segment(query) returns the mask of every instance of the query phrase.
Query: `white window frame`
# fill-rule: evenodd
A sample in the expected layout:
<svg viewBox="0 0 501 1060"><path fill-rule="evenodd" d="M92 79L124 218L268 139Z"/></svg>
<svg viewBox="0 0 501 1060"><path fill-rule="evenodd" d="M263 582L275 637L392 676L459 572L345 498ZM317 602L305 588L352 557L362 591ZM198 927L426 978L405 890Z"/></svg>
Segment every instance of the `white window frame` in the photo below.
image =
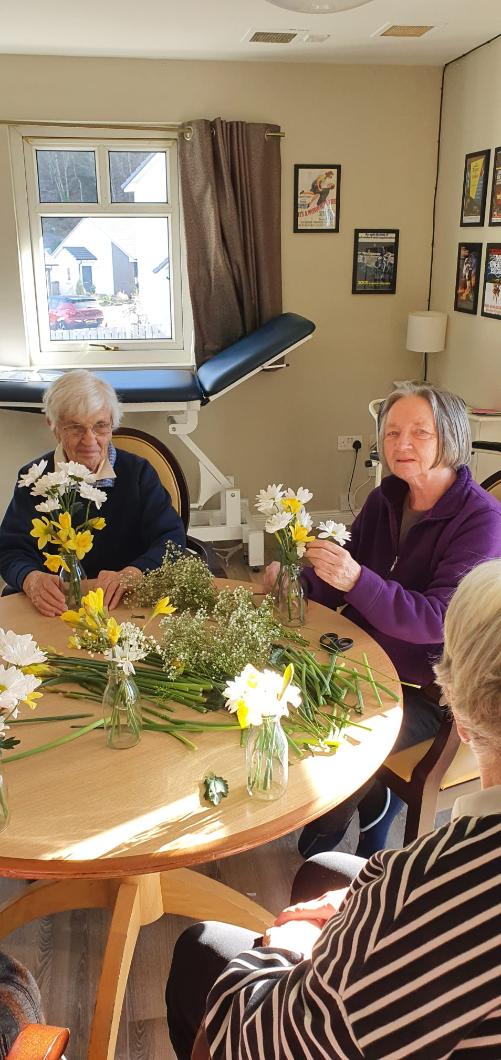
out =
<svg viewBox="0 0 501 1060"><path fill-rule="evenodd" d="M49 127L13 127L9 130L27 350L27 365L35 368L108 367L189 366L193 364L192 338L193 329L186 264L185 245L181 214L176 135L154 130L92 128L88 129ZM169 228L169 256L171 264L171 314L173 334L172 339L114 340L61 340L56 343L50 339L41 217L65 216L166 217ZM56 149L94 150L99 203L39 203L36 149ZM168 203L112 203L106 150L108 146L115 150L165 151L167 166Z"/></svg>

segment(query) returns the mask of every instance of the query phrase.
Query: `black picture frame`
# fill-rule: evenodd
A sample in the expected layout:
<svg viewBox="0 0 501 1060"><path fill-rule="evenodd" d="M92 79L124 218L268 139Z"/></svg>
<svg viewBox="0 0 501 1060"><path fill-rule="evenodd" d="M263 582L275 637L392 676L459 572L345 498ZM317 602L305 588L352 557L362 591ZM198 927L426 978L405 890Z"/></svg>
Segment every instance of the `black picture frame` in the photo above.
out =
<svg viewBox="0 0 501 1060"><path fill-rule="evenodd" d="M490 149L486 149L466 154L463 178L460 221L460 227L481 227L484 223L487 188L489 175Z"/></svg>
<svg viewBox="0 0 501 1060"><path fill-rule="evenodd" d="M396 290L399 240L399 229L375 228L357 228L354 232L354 242L352 284L352 294L394 294Z"/></svg>
<svg viewBox="0 0 501 1060"><path fill-rule="evenodd" d="M339 233L340 212L341 164L294 164L294 198L293 229L294 233L314 232Z"/></svg>
<svg viewBox="0 0 501 1060"><path fill-rule="evenodd" d="M501 146L494 148L494 155L491 192L489 216L489 226L494 226L501 225Z"/></svg>
<svg viewBox="0 0 501 1060"><path fill-rule="evenodd" d="M486 247L481 315L489 318L501 320L501 240L497 243L489 243Z"/></svg>
<svg viewBox="0 0 501 1060"><path fill-rule="evenodd" d="M454 310L472 315L477 313L481 271L482 243L471 243L459 242L458 248L455 285Z"/></svg>

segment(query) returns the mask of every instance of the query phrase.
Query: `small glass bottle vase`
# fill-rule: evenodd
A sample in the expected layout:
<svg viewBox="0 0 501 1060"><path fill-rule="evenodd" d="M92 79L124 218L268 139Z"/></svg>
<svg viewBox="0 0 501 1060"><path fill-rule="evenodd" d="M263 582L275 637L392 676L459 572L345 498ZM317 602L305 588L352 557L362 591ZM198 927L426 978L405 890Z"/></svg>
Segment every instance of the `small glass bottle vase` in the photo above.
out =
<svg viewBox="0 0 501 1060"><path fill-rule="evenodd" d="M288 748L287 739L279 719L274 716L263 716L262 725L249 728L246 746L247 788L249 795L269 801L279 798L286 790L288 779Z"/></svg>
<svg viewBox="0 0 501 1060"><path fill-rule="evenodd" d="M68 610L78 610L81 605L83 590L82 584L85 580L86 576L84 571L74 552L66 552L61 554L68 569L60 567L59 578L60 587L66 599L66 605Z"/></svg>
<svg viewBox="0 0 501 1060"><path fill-rule="evenodd" d="M298 564L286 564L281 562L274 593L276 604L281 622L285 625L291 627L296 627L304 624L306 620L307 601L300 577L302 567Z"/></svg>
<svg viewBox="0 0 501 1060"><path fill-rule="evenodd" d="M0 833L7 825L10 818L10 811L9 807L7 783L3 774L0 769Z"/></svg>
<svg viewBox="0 0 501 1060"><path fill-rule="evenodd" d="M103 711L107 743L111 747L117 749L123 749L131 747L138 743L141 737L142 723L142 717L139 693L137 686L131 676L124 673L122 669L115 664L111 664L108 669L108 680L103 696Z"/></svg>

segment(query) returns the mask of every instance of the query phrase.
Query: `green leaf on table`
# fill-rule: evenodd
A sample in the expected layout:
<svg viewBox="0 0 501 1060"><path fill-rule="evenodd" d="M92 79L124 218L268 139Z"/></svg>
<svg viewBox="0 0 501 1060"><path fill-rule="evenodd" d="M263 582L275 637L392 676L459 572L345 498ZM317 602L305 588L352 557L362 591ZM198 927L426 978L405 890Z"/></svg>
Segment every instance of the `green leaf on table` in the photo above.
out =
<svg viewBox="0 0 501 1060"><path fill-rule="evenodd" d="M229 786L227 782L224 778L217 776L213 773L209 773L203 778L204 791L203 798L207 801L216 806L220 803L221 799L228 796L229 790Z"/></svg>
<svg viewBox="0 0 501 1060"><path fill-rule="evenodd" d="M5 749L9 750L11 749L20 743L20 741L14 737L8 737L2 736L0 739L0 752Z"/></svg>

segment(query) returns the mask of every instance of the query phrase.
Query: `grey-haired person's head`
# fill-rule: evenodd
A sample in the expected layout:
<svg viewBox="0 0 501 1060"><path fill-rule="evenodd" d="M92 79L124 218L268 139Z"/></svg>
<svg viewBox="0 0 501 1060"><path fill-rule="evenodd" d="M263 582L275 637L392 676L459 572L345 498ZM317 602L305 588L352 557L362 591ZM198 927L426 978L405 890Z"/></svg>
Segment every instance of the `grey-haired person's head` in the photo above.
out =
<svg viewBox="0 0 501 1060"><path fill-rule="evenodd" d="M43 406L49 425L53 429L66 418L71 418L75 416L90 417L104 408L108 410L113 430L119 426L123 413L122 406L113 387L86 369L77 369L64 373L48 387L44 395Z"/></svg>
<svg viewBox="0 0 501 1060"><path fill-rule="evenodd" d="M461 397L429 382L416 383L412 382L403 382L388 395L381 408L379 419L379 452L384 455L384 436L385 424L389 411L395 403L401 399L413 396L423 398L427 401L433 414L437 435L437 451L433 467L442 465L456 470L470 461L471 455L471 433L466 404Z"/></svg>

